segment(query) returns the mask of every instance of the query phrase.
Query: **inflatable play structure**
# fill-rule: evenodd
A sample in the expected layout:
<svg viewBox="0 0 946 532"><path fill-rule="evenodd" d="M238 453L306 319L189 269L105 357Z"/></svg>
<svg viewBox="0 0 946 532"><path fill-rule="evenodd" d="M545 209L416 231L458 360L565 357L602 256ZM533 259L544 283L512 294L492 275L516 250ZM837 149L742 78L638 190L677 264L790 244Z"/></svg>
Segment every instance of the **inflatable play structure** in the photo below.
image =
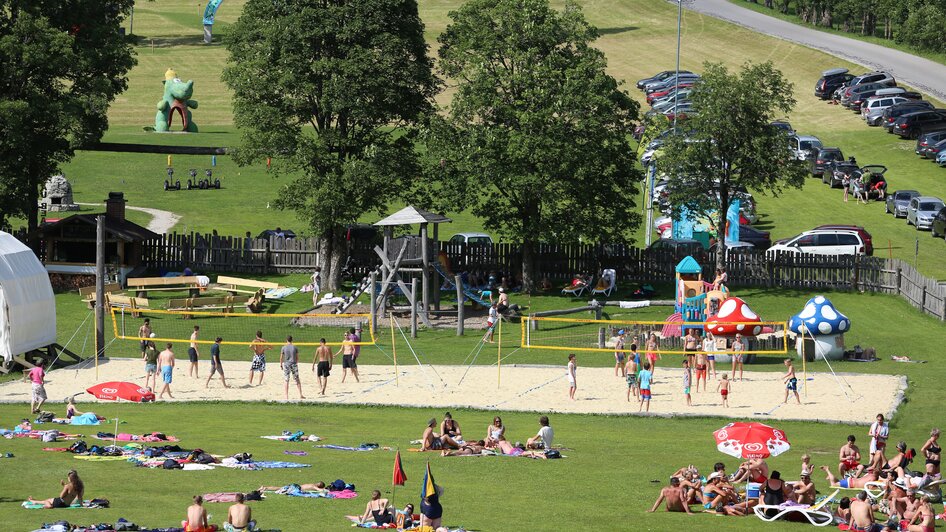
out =
<svg viewBox="0 0 946 532"><path fill-rule="evenodd" d="M850 329L851 325L850 319L838 311L828 299L820 294L808 300L802 311L790 318L788 326L790 331L796 334L796 347L799 357L804 356L808 360L814 360L822 357L828 360L841 360L845 349L844 340L844 333Z"/></svg>
<svg viewBox="0 0 946 532"><path fill-rule="evenodd" d="M190 109L197 109L198 101L190 99L193 94L193 80L183 81L179 78L174 70L169 68L165 74L163 99L157 103L157 113L155 119L155 132L166 132L170 130L175 111L180 115L182 123L182 130L194 133L198 132L197 124L193 122Z"/></svg>
<svg viewBox="0 0 946 532"><path fill-rule="evenodd" d="M48 273L43 265L32 251L15 237L5 232L0 232L0 355L4 364L8 364L15 356L54 344L56 340L56 323L55 300Z"/></svg>
<svg viewBox="0 0 946 532"><path fill-rule="evenodd" d="M203 16L204 36L204 43L209 45L212 41L212 31L216 13L219 7L223 2L223 0L208 0Z"/></svg>

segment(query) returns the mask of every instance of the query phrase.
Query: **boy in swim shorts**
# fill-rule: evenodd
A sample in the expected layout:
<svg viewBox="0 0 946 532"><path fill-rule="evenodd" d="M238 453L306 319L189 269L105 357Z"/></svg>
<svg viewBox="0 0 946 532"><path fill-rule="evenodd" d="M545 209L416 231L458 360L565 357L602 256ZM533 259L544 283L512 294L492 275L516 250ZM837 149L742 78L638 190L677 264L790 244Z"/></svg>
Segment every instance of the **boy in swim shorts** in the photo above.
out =
<svg viewBox="0 0 946 532"><path fill-rule="evenodd" d="M799 405L801 404L799 395L797 389L797 380L791 359L785 359L784 363L787 368L787 371L783 378L786 385L784 404L788 401L790 392L794 393L795 398Z"/></svg>
<svg viewBox="0 0 946 532"><path fill-rule="evenodd" d="M158 397L162 399L166 392L170 398L174 398L170 391L170 383L172 382L175 359L171 343L166 343L166 349L161 352L158 357L158 365L160 369L164 385Z"/></svg>
<svg viewBox="0 0 946 532"><path fill-rule="evenodd" d="M637 352L637 343L630 345L631 353L627 358L627 362L625 366L625 372L627 385L628 389L627 394L627 401L629 402L632 391L634 395L640 402L640 394L637 381L638 375L638 367L639 355Z"/></svg>
<svg viewBox="0 0 946 532"><path fill-rule="evenodd" d="M651 396L651 386L652 374L650 370L650 366L648 362L643 362L643 367L638 376L638 380L640 388L641 400L641 404L639 410L639 412L643 410L645 402L647 411L649 413L649 408Z"/></svg>
<svg viewBox="0 0 946 532"><path fill-rule="evenodd" d="M690 390L691 384L691 372L688 358L684 358L683 361L684 372L683 373L683 386L688 406L692 406Z"/></svg>
<svg viewBox="0 0 946 532"><path fill-rule="evenodd" d="M728 378L728 376L725 372L722 376L722 380L719 381L717 389L721 395L722 403L723 407L728 407L728 396L730 392L731 386L731 382Z"/></svg>

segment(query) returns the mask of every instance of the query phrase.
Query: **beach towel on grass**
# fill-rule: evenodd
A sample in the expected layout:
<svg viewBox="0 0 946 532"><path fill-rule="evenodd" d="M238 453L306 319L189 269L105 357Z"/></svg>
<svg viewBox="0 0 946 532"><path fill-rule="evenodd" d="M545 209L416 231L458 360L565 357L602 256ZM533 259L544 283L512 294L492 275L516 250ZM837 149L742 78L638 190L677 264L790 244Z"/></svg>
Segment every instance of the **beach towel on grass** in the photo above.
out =
<svg viewBox="0 0 946 532"><path fill-rule="evenodd" d="M218 492L216 493L209 493L203 495L204 502L227 503L231 503L236 502L238 495L245 495L245 494L234 492ZM261 499L265 498L264 494L260 494ZM255 499L249 499L245 502L250 502Z"/></svg>
<svg viewBox="0 0 946 532"><path fill-rule="evenodd" d="M353 447L328 444L327 444L313 446L319 448L332 449L336 450L349 451L354 451L358 452L363 451L373 451L378 449L378 447L366 446Z"/></svg>
<svg viewBox="0 0 946 532"><path fill-rule="evenodd" d="M296 485L289 485L278 491L276 493L289 496L308 498L346 499L352 499L357 497L357 493L352 490L330 491L315 491L313 492L300 490Z"/></svg>
<svg viewBox="0 0 946 532"><path fill-rule="evenodd" d="M292 462L276 461L259 461L239 462L232 458L225 458L218 464L214 464L217 466L246 470L274 469L295 468L307 468L312 466L309 464L305 464Z"/></svg>
<svg viewBox="0 0 946 532"><path fill-rule="evenodd" d="M66 508L60 508L63 509L83 509L102 508L97 505L92 505L90 500L87 500L81 503L76 501L73 504ZM22 507L28 509L43 509L44 507L42 502L38 501L25 501L22 503Z"/></svg>
<svg viewBox="0 0 946 532"><path fill-rule="evenodd" d="M129 458L126 456L112 456L90 455L74 455L74 458L77 459L89 461L123 461Z"/></svg>
<svg viewBox="0 0 946 532"><path fill-rule="evenodd" d="M299 291L299 289L295 287L284 287L282 288L268 289L265 293L266 299L281 299L289 296Z"/></svg>
<svg viewBox="0 0 946 532"><path fill-rule="evenodd" d="M300 435L296 438L295 435L271 435L261 436L261 438L272 440L281 441L308 441L317 442L323 439L315 435L309 434L311 435Z"/></svg>

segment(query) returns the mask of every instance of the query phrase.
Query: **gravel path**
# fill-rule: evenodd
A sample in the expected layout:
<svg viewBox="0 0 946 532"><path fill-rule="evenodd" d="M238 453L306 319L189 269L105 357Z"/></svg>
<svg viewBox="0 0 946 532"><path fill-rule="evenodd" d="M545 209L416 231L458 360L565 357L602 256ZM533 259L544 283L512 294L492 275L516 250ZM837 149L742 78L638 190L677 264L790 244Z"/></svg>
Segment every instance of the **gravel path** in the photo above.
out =
<svg viewBox="0 0 946 532"><path fill-rule="evenodd" d="M169 211L150 208L126 206L127 209L147 213L153 217L146 227L149 230L158 234L165 234L180 220L181 216ZM103 204L93 203L78 203L79 205L92 206L103 206Z"/></svg>
<svg viewBox="0 0 946 532"><path fill-rule="evenodd" d="M764 34L813 48L864 66L872 70L884 70L894 75L896 79L942 101L946 101L946 66L908 53L882 46L808 28L756 12L725 0L684 0L684 6L688 9L730 22ZM824 69L831 68L835 65L825 64Z"/></svg>

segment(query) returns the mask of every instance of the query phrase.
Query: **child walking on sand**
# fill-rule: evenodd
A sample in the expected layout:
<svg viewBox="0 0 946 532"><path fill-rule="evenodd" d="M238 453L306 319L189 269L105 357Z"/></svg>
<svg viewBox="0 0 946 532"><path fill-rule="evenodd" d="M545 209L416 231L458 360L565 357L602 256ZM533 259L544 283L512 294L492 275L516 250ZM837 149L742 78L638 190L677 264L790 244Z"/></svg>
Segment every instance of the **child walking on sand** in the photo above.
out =
<svg viewBox="0 0 946 532"><path fill-rule="evenodd" d="M650 364L645 360L642 364L643 368L640 372L638 378L640 388L641 400L641 404L639 409L639 413L644 407L645 402L646 404L646 409L649 413L649 408L651 396L651 392L650 385L651 387L652 374L650 370Z"/></svg>
<svg viewBox="0 0 946 532"><path fill-rule="evenodd" d="M692 406L691 396L690 392L691 382L691 373L689 361L686 357L682 361L684 370L683 375L683 387L688 406Z"/></svg>
<svg viewBox="0 0 946 532"><path fill-rule="evenodd" d="M727 374L723 373L720 381L718 381L717 392L718 390L721 396L722 406L729 407L728 402L728 397L730 393L732 383L729 379Z"/></svg>
<svg viewBox="0 0 946 532"><path fill-rule="evenodd" d="M576 358L576 354L568 354L567 376L569 383L569 396L572 401L576 398L574 396L577 388L576 369L577 371Z"/></svg>
<svg viewBox="0 0 946 532"><path fill-rule="evenodd" d="M791 359L785 359L784 363L787 368L787 371L783 378L784 382L786 383L785 398L783 404L788 402L790 392L794 393L796 400L799 405L801 404L799 395L797 389L797 379L795 375L795 371Z"/></svg>
<svg viewBox="0 0 946 532"><path fill-rule="evenodd" d="M629 403L631 394L632 392L636 398L640 403L640 394L637 381L638 375L639 362L640 358L637 352L637 344L635 343L630 346L630 352L627 357L627 362L625 366L625 370L627 386L627 400Z"/></svg>

